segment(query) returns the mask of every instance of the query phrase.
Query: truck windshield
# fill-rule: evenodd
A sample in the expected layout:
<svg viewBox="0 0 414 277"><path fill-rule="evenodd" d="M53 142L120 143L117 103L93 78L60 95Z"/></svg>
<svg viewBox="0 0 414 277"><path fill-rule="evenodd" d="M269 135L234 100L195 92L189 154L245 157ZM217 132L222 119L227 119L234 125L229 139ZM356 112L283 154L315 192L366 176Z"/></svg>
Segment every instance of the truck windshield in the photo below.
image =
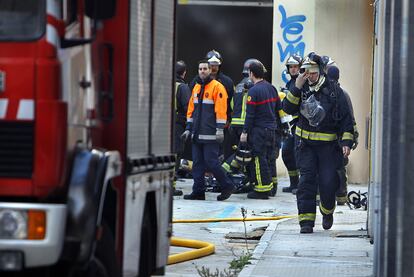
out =
<svg viewBox="0 0 414 277"><path fill-rule="evenodd" d="M29 41L38 39L43 35L46 24L46 13L45 0L0 0L0 41Z"/></svg>

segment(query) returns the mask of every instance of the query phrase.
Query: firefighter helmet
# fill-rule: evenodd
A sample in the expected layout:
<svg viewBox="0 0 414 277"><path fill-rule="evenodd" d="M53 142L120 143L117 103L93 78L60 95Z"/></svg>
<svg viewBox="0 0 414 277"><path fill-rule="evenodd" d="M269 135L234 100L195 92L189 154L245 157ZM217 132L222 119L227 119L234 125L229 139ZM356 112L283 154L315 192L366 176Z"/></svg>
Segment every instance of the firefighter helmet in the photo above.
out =
<svg viewBox="0 0 414 277"><path fill-rule="evenodd" d="M323 70L324 65L322 60L321 57L314 52L310 52L312 53L309 53L305 59L304 59L300 68L311 72L315 72L319 71L319 74L323 74L324 73Z"/></svg>
<svg viewBox="0 0 414 277"><path fill-rule="evenodd" d="M220 59L220 64L224 63L223 62L223 59L220 53L217 51L213 49L214 50L212 50L207 53L205 58L208 60L209 60L213 57L215 56L219 61Z"/></svg>
<svg viewBox="0 0 414 277"><path fill-rule="evenodd" d="M286 66L287 73L290 74L289 70L289 66L292 65L298 65L300 67L302 63L302 57L300 55L294 54L295 55L291 55L287 60L285 64Z"/></svg>
<svg viewBox="0 0 414 277"><path fill-rule="evenodd" d="M252 58L248 58L250 59L247 59L244 63L242 74L246 76L248 76L249 72L249 68L250 64L254 63L252 62L256 62L260 63L260 61L256 59Z"/></svg>

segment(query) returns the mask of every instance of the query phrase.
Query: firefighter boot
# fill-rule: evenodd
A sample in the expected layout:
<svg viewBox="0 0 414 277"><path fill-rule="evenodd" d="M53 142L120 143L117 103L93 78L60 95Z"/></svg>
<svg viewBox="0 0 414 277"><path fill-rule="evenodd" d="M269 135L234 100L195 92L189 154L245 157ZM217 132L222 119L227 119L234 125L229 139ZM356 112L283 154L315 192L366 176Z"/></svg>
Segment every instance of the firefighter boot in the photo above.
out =
<svg viewBox="0 0 414 277"><path fill-rule="evenodd" d="M190 194L186 195L185 194L183 198L186 200L205 200L205 194L194 194L193 192Z"/></svg>
<svg viewBox="0 0 414 277"><path fill-rule="evenodd" d="M313 227L310 225L303 225L302 227L301 225L300 233L305 233L303 234L309 233L313 233Z"/></svg>
<svg viewBox="0 0 414 277"><path fill-rule="evenodd" d="M269 196L271 197L275 197L275 196L277 192L277 186L278 182L277 184L277 178L276 181L273 181L273 186L271 190L269 192Z"/></svg>
<svg viewBox="0 0 414 277"><path fill-rule="evenodd" d="M269 192L262 192L252 191L247 194L247 198L252 199L259 199L264 200L269 199Z"/></svg>
<svg viewBox="0 0 414 277"><path fill-rule="evenodd" d="M333 223L333 214L328 214L330 215L323 215L323 217L322 226L324 230L328 230L332 227Z"/></svg>

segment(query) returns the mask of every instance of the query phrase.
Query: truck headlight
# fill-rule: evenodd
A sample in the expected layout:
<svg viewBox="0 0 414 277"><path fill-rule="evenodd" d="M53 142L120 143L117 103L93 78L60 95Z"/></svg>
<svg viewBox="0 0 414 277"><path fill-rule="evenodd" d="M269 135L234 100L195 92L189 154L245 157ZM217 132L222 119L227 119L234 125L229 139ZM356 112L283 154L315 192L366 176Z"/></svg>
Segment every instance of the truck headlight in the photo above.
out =
<svg viewBox="0 0 414 277"><path fill-rule="evenodd" d="M25 211L11 210L5 209L7 210L0 210L0 239L23 239L27 238L27 214Z"/></svg>
<svg viewBox="0 0 414 277"><path fill-rule="evenodd" d="M32 210L4 209L0 209L0 239L26 239L39 240L45 238L46 224L46 215L44 211Z"/></svg>

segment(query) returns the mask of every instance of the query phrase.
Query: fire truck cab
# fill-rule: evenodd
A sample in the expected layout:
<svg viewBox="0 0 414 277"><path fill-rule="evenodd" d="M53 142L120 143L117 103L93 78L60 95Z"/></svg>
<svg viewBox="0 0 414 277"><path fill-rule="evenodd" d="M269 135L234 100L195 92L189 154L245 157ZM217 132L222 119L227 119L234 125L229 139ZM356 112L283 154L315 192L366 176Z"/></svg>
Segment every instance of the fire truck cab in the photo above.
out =
<svg viewBox="0 0 414 277"><path fill-rule="evenodd" d="M0 0L0 272L35 273L53 276L148 276L163 273L167 261L171 228L172 206L171 187L175 157L172 153L173 79L175 0Z"/></svg>

